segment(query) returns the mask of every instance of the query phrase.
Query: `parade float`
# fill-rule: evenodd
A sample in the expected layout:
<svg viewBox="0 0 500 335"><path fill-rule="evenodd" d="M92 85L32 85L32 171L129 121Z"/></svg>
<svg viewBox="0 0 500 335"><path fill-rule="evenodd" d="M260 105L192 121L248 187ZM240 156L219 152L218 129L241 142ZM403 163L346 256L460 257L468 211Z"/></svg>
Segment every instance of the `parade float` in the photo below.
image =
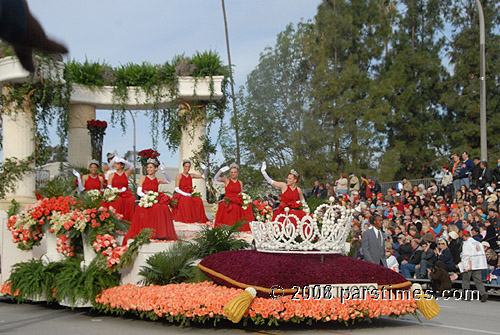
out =
<svg viewBox="0 0 500 335"><path fill-rule="evenodd" d="M58 122L62 136L68 136L68 160L74 165L86 165L92 157L92 146L86 123L95 119L95 108L120 109L122 118L126 109L175 108L175 116L167 114L179 126L169 133L171 144L179 143L179 157L189 157L199 150L207 122L209 102L222 99L223 78L211 73L200 72L200 78L180 77L172 81L172 87L129 87L134 81L114 82L117 86L107 86L103 80L98 86L61 76L63 67L58 61L54 66L40 66L38 74L32 78L12 56L0 60L0 80L3 84L3 161L17 168L1 202L2 240L2 261L1 294L20 302L43 301L71 307L90 307L103 313L136 315L141 318L177 322L181 324L230 320L234 323L275 325L288 322L298 323L363 321L384 316L417 315L417 307L427 319L438 314L438 306L417 290L411 290L409 281L387 268L343 256L352 218L352 211L332 202L321 206L302 220L287 212L270 221L269 209L257 203L256 221L250 223L252 234L238 236L255 241L255 249L235 238L236 228L215 228L177 223L176 230L184 230L187 242L171 242L151 241L151 231L143 230L129 245L120 245L120 236L125 228L118 215L102 207L101 202L113 200L112 190L105 194L87 193L84 198L64 197L50 197L36 201L33 169L36 149L36 120L50 120L51 104L58 103ZM173 264L178 261L175 275L162 283L140 278L148 272L154 273L153 258L163 258L162 264ZM140 71L153 68L153 78L160 79L166 74L150 66L143 66ZM118 76L138 68L130 65L115 72ZM98 65L96 73L103 78L109 68ZM203 197L206 193L204 182L196 186ZM195 255L189 252L205 245L205 250ZM78 70L89 71L91 64L83 64ZM65 73L78 73L66 67Z"/></svg>

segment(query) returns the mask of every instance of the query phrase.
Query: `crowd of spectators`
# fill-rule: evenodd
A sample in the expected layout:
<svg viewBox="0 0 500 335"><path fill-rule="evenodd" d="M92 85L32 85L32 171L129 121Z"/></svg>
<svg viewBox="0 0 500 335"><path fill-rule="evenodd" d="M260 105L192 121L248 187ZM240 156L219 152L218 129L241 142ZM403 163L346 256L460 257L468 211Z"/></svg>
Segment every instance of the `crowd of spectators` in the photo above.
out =
<svg viewBox="0 0 500 335"><path fill-rule="evenodd" d="M463 246L469 237L483 246L488 268L481 271L481 281L500 285L500 263L498 237L500 230L499 206L500 198L500 158L496 168L492 171L485 162L476 157L472 161L466 152L461 155L452 155L452 164L443 166L443 177L440 183L433 181L429 187L422 185L414 185L406 178L402 178L395 188L389 188L383 194L376 178L342 173L339 179L333 185L329 183L323 184L316 182L310 196L321 198L336 196L347 206L357 210L353 225L353 236L352 245L359 248L357 256L363 260L362 239L367 229L375 229L373 219L381 215L383 222L382 230L385 240L386 263L388 267L399 272L407 278L431 279L436 289L451 288L451 280L464 277L459 268Z"/></svg>

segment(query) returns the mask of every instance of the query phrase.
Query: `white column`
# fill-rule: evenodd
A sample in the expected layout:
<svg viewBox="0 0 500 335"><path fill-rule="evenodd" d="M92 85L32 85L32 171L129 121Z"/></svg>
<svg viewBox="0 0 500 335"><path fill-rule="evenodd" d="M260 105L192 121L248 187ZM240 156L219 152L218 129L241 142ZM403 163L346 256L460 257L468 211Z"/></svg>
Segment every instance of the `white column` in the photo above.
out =
<svg viewBox="0 0 500 335"><path fill-rule="evenodd" d="M90 137L87 127L87 121L90 120L95 119L96 115L95 107L91 105L81 104L71 104L69 111L68 145L68 162L71 166L82 167L87 167L92 157L92 153Z"/></svg>
<svg viewBox="0 0 500 335"><path fill-rule="evenodd" d="M9 206L12 199L15 199L23 208L34 203L36 200L34 193L35 189L35 173L27 173L18 181L14 192L6 194L5 199L0 200L0 238L1 272L1 278L0 282L4 282L8 279L12 265L19 262L24 262L34 257L40 257L44 252L43 247L36 247L30 252L21 251L12 241L12 235L7 229L7 219L6 210ZM16 102L9 105L4 105L2 114L3 132L3 160L10 158L25 159L34 153L35 149L35 130L28 100L26 100L18 107ZM8 97L10 88L2 87L2 94ZM34 161L31 166L35 166Z"/></svg>
<svg viewBox="0 0 500 335"><path fill-rule="evenodd" d="M179 171L181 174L183 170L182 165L183 160L194 156L195 152L199 151L203 144L199 137L206 135L206 116L201 120L196 120L196 123L189 122L186 129L182 130L181 139L179 147ZM202 199L206 204L206 184L204 179L193 179L193 186L195 186L197 191L201 193ZM190 106L185 103L180 103L178 113L181 114L189 112ZM191 173L196 173L201 174L202 170L194 170L194 166L192 165ZM206 113L204 108L202 112Z"/></svg>

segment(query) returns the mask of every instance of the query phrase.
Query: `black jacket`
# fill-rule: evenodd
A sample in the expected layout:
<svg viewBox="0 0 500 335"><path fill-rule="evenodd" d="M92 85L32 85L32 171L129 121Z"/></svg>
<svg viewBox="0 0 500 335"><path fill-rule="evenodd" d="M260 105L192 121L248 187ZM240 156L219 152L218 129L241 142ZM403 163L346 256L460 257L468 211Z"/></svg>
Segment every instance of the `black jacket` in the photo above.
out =
<svg viewBox="0 0 500 335"><path fill-rule="evenodd" d="M445 264L446 268L447 271L452 272L456 271L455 265L456 263L454 262L452 254L449 248L446 248L438 257L437 261L441 261Z"/></svg>
<svg viewBox="0 0 500 335"><path fill-rule="evenodd" d="M461 247L458 241L459 240L454 239L453 238L449 244L448 248L452 255L454 263L457 264L461 261L460 253L460 247Z"/></svg>

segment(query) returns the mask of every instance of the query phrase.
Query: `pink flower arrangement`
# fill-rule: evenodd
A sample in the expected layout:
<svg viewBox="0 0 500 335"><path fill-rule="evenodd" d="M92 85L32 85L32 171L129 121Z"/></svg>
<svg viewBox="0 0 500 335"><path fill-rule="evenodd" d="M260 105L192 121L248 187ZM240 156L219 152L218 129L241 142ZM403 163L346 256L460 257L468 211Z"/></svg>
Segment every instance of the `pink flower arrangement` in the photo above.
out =
<svg viewBox="0 0 500 335"><path fill-rule="evenodd" d="M69 257L73 257L74 255L74 246L71 245L71 238L69 238L67 234L63 234L58 237L56 246L57 252Z"/></svg>
<svg viewBox="0 0 500 335"><path fill-rule="evenodd" d="M96 239L93 244L94 249L98 252L101 252L102 255L107 256L107 263L108 269L115 265L120 263L120 256L127 250L127 246L118 247L114 238L114 237L108 234L102 235L97 235Z"/></svg>
<svg viewBox="0 0 500 335"><path fill-rule="evenodd" d="M71 208L70 206L76 204L76 202L72 197L57 197L59 198L54 197L49 199L45 198L28 207L22 212L9 218L7 224L8 231L11 231L13 238L13 242L18 244L18 247L23 250L31 250L33 246L40 245L40 240L44 237L43 229L44 225L50 222L51 216L54 212L57 212L65 214L69 212Z"/></svg>

